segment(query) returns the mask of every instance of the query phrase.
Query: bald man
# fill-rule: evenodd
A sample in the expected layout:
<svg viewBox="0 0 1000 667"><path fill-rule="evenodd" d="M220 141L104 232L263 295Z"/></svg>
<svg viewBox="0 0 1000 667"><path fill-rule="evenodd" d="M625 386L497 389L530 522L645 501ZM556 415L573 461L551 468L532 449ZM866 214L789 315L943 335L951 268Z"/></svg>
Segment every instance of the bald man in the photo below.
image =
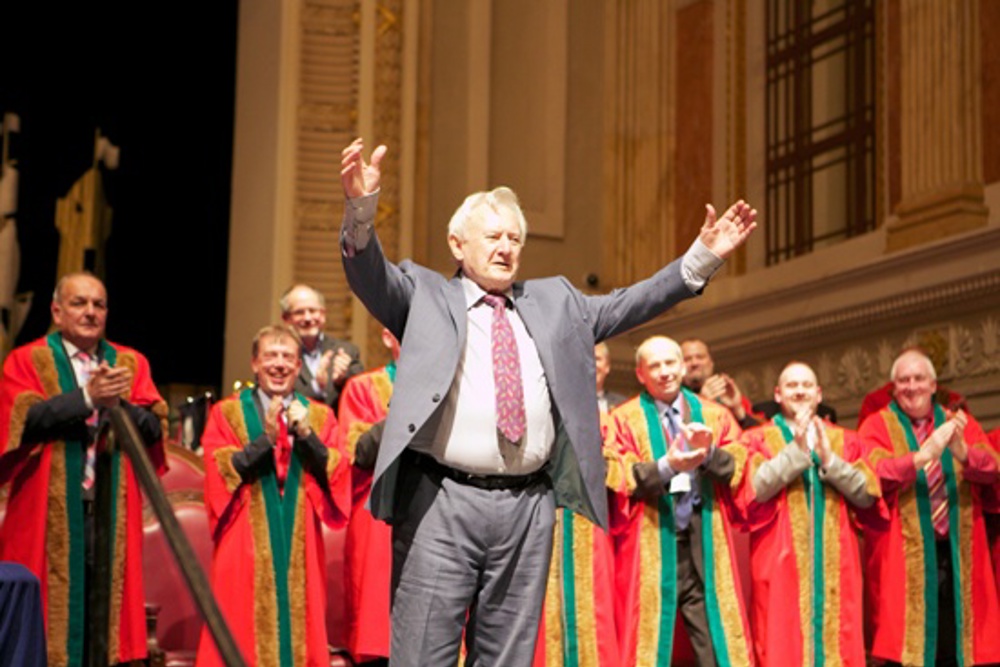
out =
<svg viewBox="0 0 1000 667"><path fill-rule="evenodd" d="M745 487L751 536L751 626L757 658L760 665L842 664L846 666L865 667L865 652L862 623L863 602L861 564L854 526L858 513L874 506L880 494L877 478L863 458L857 434L820 419L816 413L823 394L813 369L802 362L792 362L781 371L773 397L780 410L768 423L745 432L741 440L748 452L748 472Z"/></svg>
<svg viewBox="0 0 1000 667"><path fill-rule="evenodd" d="M167 408L151 379L149 363L141 353L104 339L108 302L104 284L90 273L74 273L59 280L51 304L53 333L12 351L5 362L0 387L0 486L10 482L6 519L0 528L0 561L20 561L41 579L46 620L48 665L84 664L89 644L85 624L95 593L92 587L97 547L94 540L94 522L113 521L118 538L111 548L112 580L108 657L111 665L147 657L142 565L142 505L138 484L130 464L120 452L112 453L113 501L110 516L94 516L95 436L106 409L123 406L134 421L154 463L163 464L163 441Z"/></svg>
<svg viewBox="0 0 1000 667"><path fill-rule="evenodd" d="M616 444L625 465L626 482L632 501L629 511L630 526L619 543L617 564L618 576L620 642L625 664L634 665L639 658L651 664L667 664L671 658L676 614L680 613L700 666L754 664L748 626L734 558L731 516L735 511L732 493L739 485L746 456L737 441L741 431L729 410L681 386L686 371L680 346L670 338L655 335L642 343L636 354L636 375L645 390L613 411Z"/></svg>

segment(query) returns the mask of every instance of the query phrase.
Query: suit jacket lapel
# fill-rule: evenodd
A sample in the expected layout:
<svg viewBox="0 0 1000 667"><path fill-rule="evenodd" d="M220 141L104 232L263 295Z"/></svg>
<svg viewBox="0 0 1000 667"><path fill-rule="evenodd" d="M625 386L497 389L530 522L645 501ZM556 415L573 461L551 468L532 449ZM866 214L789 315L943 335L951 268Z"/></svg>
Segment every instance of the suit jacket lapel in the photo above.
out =
<svg viewBox="0 0 1000 667"><path fill-rule="evenodd" d="M519 315L534 343L551 391L554 387L554 381L556 376L551 352L554 348L551 341L551 336L553 329L550 325L550 321L542 311L540 306L532 296L524 291L524 283L516 283L513 287L513 299L514 307Z"/></svg>
<svg viewBox="0 0 1000 667"><path fill-rule="evenodd" d="M466 335L467 321L467 307L465 293L462 283L460 273L456 273L448 282L444 291L449 312L455 325L459 343L464 344Z"/></svg>

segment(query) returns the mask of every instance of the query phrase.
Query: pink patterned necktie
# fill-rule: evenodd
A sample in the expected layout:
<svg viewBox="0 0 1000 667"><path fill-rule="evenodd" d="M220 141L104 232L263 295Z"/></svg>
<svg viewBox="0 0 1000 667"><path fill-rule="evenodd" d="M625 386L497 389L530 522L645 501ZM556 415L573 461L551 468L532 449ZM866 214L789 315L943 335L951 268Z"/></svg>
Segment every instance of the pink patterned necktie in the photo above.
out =
<svg viewBox="0 0 1000 667"><path fill-rule="evenodd" d="M526 421L520 363L520 359L513 330L506 313L507 298L501 295L487 294L482 298L493 310L491 329L492 352L497 420L497 428L511 443L518 443L524 434L526 426Z"/></svg>
<svg viewBox="0 0 1000 667"><path fill-rule="evenodd" d="M930 501L932 522L935 532L939 538L947 537L949 529L948 495L943 469L939 460L934 460L925 466L924 470L928 486L928 493ZM929 418L915 421L913 426L917 442L922 444L932 435L934 428L934 420Z"/></svg>

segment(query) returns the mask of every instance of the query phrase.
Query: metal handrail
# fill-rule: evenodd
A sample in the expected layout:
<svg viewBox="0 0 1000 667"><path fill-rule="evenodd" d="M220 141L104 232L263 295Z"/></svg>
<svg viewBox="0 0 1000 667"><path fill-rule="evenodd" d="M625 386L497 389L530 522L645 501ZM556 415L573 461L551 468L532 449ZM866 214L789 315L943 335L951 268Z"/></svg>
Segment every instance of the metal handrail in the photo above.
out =
<svg viewBox="0 0 1000 667"><path fill-rule="evenodd" d="M156 514L175 559L199 611L215 641L221 659L229 667L245 667L246 662L241 655L210 588L208 581L169 503L135 425L124 408L117 406L106 411L109 419L104 421L98 440L97 455L95 463L95 516L108 517L112 501L111 476L111 452L118 447L128 457L142 490ZM111 556L109 549L98 547L95 551L95 574L93 604L89 618L88 635L91 639L90 666L105 667L108 663L108 634L110 606ZM95 521L94 532L96 545L109 545L113 537L107 521Z"/></svg>

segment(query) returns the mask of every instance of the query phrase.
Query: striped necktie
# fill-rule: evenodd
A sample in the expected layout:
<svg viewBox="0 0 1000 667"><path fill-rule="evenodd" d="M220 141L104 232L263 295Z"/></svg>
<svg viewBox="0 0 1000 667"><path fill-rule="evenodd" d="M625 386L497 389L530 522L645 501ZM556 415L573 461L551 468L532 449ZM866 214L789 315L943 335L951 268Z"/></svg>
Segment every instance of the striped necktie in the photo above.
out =
<svg viewBox="0 0 1000 667"><path fill-rule="evenodd" d="M82 482L83 488L89 490L94 486L95 478L96 443L88 441L88 445L86 449ZM81 387L87 385L93 373L95 366L93 357L88 353L81 350L74 355L78 361L80 372L79 378ZM88 426L96 427L98 420L98 412L95 408L86 421Z"/></svg>

